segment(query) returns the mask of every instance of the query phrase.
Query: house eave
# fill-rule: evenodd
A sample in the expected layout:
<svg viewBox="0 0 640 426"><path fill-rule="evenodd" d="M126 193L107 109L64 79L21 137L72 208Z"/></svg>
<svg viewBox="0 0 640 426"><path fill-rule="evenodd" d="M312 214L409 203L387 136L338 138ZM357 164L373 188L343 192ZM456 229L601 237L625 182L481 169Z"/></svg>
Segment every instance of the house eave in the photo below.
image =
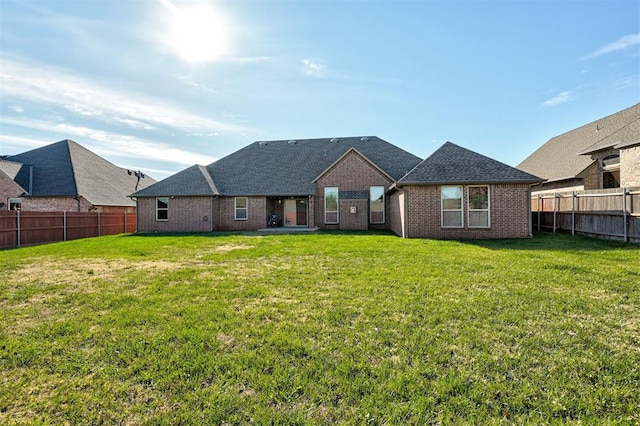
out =
<svg viewBox="0 0 640 426"><path fill-rule="evenodd" d="M495 184L533 184L545 182L543 179L535 180L525 179L527 180L471 180L449 181L434 181L430 182L420 181L407 181L399 182L394 185L390 189L394 187L399 188L405 186L429 186L452 185L472 185Z"/></svg>

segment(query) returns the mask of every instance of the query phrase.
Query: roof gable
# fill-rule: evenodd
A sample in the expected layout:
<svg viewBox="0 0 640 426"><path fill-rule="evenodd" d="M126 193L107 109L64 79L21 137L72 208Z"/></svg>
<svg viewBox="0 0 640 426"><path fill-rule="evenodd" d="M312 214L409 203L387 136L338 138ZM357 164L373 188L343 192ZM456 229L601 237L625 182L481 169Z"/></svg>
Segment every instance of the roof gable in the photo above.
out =
<svg viewBox="0 0 640 426"><path fill-rule="evenodd" d="M199 176L194 170L181 172L169 177L146 190L137 192L133 196L148 196L171 195L179 196L198 195L251 196L290 196L313 195L315 191L314 180L348 152L354 150L383 173L390 176L395 182L422 160L406 151L379 138L372 137L357 137L267 141L255 142L207 166L205 171ZM210 184L205 185L200 176L211 178ZM199 190L190 189L194 184ZM192 183L193 179L201 183Z"/></svg>
<svg viewBox="0 0 640 426"><path fill-rule="evenodd" d="M591 152L588 148L607 145L615 141L608 139L630 124L638 120L640 116L640 103L626 109L587 124L558 136L552 138L534 152L517 166L521 170L540 176L550 181L568 179L578 176L583 170L593 163L592 158L579 154L586 151ZM640 139L640 135L636 135L636 139Z"/></svg>
<svg viewBox="0 0 640 426"><path fill-rule="evenodd" d="M333 169L347 157L348 155L353 153L361 158L373 168L383 175L390 179L388 180L394 181L394 179L381 169L374 163L356 149L354 148L350 148L339 158L328 167L318 176L313 180L314 184L317 181Z"/></svg>
<svg viewBox="0 0 640 426"><path fill-rule="evenodd" d="M401 179L397 184L427 184L432 185L437 184L490 183L531 183L543 181L542 179L495 160L459 146L450 142L447 142L418 165L406 176Z"/></svg>

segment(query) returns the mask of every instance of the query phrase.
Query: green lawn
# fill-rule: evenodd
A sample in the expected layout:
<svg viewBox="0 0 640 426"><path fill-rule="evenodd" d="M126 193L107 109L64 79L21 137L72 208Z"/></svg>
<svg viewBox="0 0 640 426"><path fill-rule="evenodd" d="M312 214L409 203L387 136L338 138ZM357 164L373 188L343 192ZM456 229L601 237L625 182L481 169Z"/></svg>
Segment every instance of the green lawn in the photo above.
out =
<svg viewBox="0 0 640 426"><path fill-rule="evenodd" d="M563 235L541 234L530 240L467 242L404 240L388 234L324 233L307 235L111 236L0 252L0 424L345 424L550 424L638 424L640 417L640 250L639 246Z"/></svg>

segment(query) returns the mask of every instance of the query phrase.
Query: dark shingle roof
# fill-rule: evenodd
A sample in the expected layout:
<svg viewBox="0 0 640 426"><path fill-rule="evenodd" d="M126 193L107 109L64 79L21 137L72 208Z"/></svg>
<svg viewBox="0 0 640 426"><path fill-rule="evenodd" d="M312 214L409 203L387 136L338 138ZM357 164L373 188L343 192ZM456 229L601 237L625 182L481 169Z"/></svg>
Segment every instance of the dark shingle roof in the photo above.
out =
<svg viewBox="0 0 640 426"><path fill-rule="evenodd" d="M264 196L311 195L315 193L314 180L324 171L350 149L355 149L392 178L398 180L422 160L410 153L377 137L360 137L309 139L293 141L286 140L255 142L205 167L218 191L207 190L204 185L198 186L207 193L197 195L249 195ZM190 179L194 178L194 173L185 171L172 176L145 190L133 194L134 196L187 195L195 195L188 188Z"/></svg>
<svg viewBox="0 0 640 426"><path fill-rule="evenodd" d="M94 205L132 206L136 204L127 196L136 189L136 185L142 189L156 181L148 176L138 179L135 173L130 173L125 169L118 167L71 140L64 140L52 144L16 155L7 157L7 160L22 163L27 166L21 168L14 180L24 188L29 188L30 178L30 166L33 166L32 196L82 196Z"/></svg>
<svg viewBox="0 0 640 426"><path fill-rule="evenodd" d="M581 153L592 152L591 148L606 144L605 148L615 145L614 135L626 127L640 119L640 103L633 106L560 135L552 138L529 156L516 167L522 170L540 176L550 181L574 178L594 161L590 157ZM635 140L640 139L640 135L636 134Z"/></svg>
<svg viewBox="0 0 640 426"><path fill-rule="evenodd" d="M543 181L542 179L490 158L464 148L450 142L446 143L412 170L408 175L399 180L398 185L405 184L455 184L478 183L531 183Z"/></svg>
<svg viewBox="0 0 640 426"><path fill-rule="evenodd" d="M210 177L209 173L205 167L200 165L194 165L167 178L160 181L155 184L136 192L133 196L140 197L147 197L170 196L178 195L183 196L210 196L219 195L218 191Z"/></svg>

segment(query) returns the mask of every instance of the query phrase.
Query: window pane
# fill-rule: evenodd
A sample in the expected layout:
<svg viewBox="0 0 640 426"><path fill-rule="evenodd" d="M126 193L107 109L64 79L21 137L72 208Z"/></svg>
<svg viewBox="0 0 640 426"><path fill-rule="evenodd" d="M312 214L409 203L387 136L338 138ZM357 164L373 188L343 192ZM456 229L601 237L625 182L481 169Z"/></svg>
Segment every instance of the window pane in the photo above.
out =
<svg viewBox="0 0 640 426"><path fill-rule="evenodd" d="M384 191L384 186L371 186L370 189L370 223L384 223L384 212L385 208Z"/></svg>
<svg viewBox="0 0 640 426"><path fill-rule="evenodd" d="M488 187L469 187L469 209L488 209Z"/></svg>
<svg viewBox="0 0 640 426"><path fill-rule="evenodd" d="M328 211L337 212L338 208L338 189L333 187L328 187L330 188L325 188L325 209L328 213Z"/></svg>
<svg viewBox="0 0 640 426"><path fill-rule="evenodd" d="M462 187L442 187L442 209L447 210L462 209Z"/></svg>
<svg viewBox="0 0 640 426"><path fill-rule="evenodd" d="M168 198L166 197L159 197L161 198L157 198L157 208L160 209L167 209L168 207Z"/></svg>
<svg viewBox="0 0 640 426"><path fill-rule="evenodd" d="M337 223L338 221L338 213L336 212L326 212L325 221L327 223Z"/></svg>
<svg viewBox="0 0 640 426"><path fill-rule="evenodd" d="M237 208L246 208L247 206L247 198L245 197L238 197L235 199L236 207Z"/></svg>
<svg viewBox="0 0 640 426"><path fill-rule="evenodd" d="M236 219L247 219L247 209L245 208L241 209L239 208L237 209L236 210Z"/></svg>
<svg viewBox="0 0 640 426"><path fill-rule="evenodd" d="M157 210L157 220L167 220L168 218L168 210Z"/></svg>
<svg viewBox="0 0 640 426"><path fill-rule="evenodd" d="M383 212L371 212L371 223L384 223L384 216Z"/></svg>
<svg viewBox="0 0 640 426"><path fill-rule="evenodd" d="M468 227L489 227L489 215L488 211L469 211L469 222Z"/></svg>
<svg viewBox="0 0 640 426"><path fill-rule="evenodd" d="M448 227L458 227L462 226L462 211L444 211L442 216L443 220L443 226Z"/></svg>

